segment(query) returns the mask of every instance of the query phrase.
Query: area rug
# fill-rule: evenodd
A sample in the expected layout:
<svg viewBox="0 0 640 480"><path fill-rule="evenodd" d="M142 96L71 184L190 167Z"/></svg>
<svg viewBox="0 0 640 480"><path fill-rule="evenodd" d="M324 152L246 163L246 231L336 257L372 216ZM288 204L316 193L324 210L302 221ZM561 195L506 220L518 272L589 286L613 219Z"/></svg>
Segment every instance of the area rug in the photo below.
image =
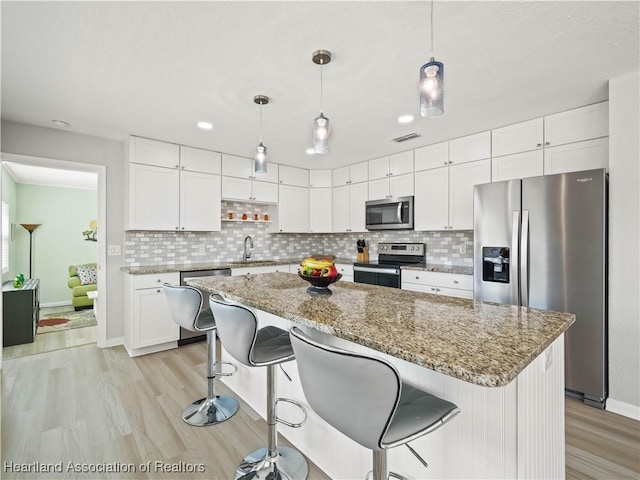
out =
<svg viewBox="0 0 640 480"><path fill-rule="evenodd" d="M37 334L41 334L64 330L93 326L97 325L97 322L94 313L92 309L86 309L86 310L63 312L47 315L40 318L38 325Z"/></svg>

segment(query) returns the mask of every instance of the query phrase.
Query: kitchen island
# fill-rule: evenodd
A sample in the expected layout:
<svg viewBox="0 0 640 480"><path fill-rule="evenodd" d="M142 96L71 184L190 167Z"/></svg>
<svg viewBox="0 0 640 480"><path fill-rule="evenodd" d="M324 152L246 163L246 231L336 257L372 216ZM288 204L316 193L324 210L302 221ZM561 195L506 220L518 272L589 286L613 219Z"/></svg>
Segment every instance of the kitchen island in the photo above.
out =
<svg viewBox="0 0 640 480"><path fill-rule="evenodd" d="M389 451L390 469L411 478L564 478L564 352L563 333L575 320L570 314L466 300L368 285L338 282L330 287L334 294L325 298L306 294L307 283L294 274L277 273L236 277L191 279L189 284L253 308L257 314L261 325L274 324L283 328L298 325L314 338L346 349L376 354L393 362L408 381L457 404L463 413L443 428L412 443L427 459L431 467L426 471L406 449L398 448ZM333 478L362 478L371 467L370 452L342 436L311 412L308 423L299 430L281 428L281 433ZM240 369L236 376L224 378L227 384L264 417L265 411L264 390L263 369ZM305 402L294 367L286 370L295 379L292 383L280 381L278 395Z"/></svg>

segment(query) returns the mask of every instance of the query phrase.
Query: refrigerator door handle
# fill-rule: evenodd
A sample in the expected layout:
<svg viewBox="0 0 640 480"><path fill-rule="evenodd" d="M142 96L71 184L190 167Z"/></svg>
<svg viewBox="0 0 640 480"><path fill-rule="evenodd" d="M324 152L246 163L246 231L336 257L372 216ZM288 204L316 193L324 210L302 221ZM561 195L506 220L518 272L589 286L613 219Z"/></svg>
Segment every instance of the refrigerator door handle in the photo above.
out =
<svg viewBox="0 0 640 480"><path fill-rule="evenodd" d="M519 254L519 238L520 216L520 211L513 211L512 236L512 250L510 262L510 276L512 280L512 304L516 305L520 305L519 290L518 262L520 257Z"/></svg>
<svg viewBox="0 0 640 480"><path fill-rule="evenodd" d="M529 278L528 271L529 251L528 247L529 233L529 210L523 210L522 215L521 239L520 246L521 250L520 255L520 270L521 276L520 280L521 286L521 305L527 307L529 306L529 287L528 282Z"/></svg>

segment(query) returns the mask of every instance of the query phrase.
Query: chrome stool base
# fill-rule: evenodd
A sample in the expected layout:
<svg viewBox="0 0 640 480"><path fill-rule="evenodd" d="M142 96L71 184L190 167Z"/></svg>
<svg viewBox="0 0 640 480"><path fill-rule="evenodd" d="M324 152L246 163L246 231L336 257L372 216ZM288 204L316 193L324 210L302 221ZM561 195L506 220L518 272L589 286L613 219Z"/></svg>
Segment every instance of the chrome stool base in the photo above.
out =
<svg viewBox="0 0 640 480"><path fill-rule="evenodd" d="M206 426L218 424L232 417L238 410L239 406L237 400L231 397L223 396L218 396L211 399L205 398L195 401L183 410L182 415L183 421L192 426Z"/></svg>
<svg viewBox="0 0 640 480"><path fill-rule="evenodd" d="M308 466L306 460L302 454L296 450L288 447L278 446L277 449L278 456L274 458L268 456L268 448L261 448L247 455L238 467L236 473L235 480L263 479L274 480L303 480L307 478L308 472Z"/></svg>

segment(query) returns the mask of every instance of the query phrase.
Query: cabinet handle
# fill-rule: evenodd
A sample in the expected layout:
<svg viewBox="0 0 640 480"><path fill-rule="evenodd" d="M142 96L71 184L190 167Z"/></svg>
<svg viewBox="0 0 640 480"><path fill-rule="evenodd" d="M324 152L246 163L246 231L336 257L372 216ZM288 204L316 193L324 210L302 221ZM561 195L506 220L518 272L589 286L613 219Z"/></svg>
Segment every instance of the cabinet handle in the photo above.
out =
<svg viewBox="0 0 640 480"><path fill-rule="evenodd" d="M157 279L157 283L160 283L161 281L161 279Z"/></svg>
<svg viewBox="0 0 640 480"><path fill-rule="evenodd" d="M431 287L431 291L435 291L437 290L433 287Z"/></svg>
<svg viewBox="0 0 640 480"><path fill-rule="evenodd" d="M540 148L538 147L542 147L542 144L541 143L537 143L536 146L536 147Z"/></svg>
<svg viewBox="0 0 640 480"><path fill-rule="evenodd" d="M389 172L389 174L387 175L392 176L393 174L393 172Z"/></svg>
<svg viewBox="0 0 640 480"><path fill-rule="evenodd" d="M453 280L455 281L452 283L457 284L460 282L458 280Z"/></svg>
<svg viewBox="0 0 640 480"><path fill-rule="evenodd" d="M185 229L185 227L183 227L180 229L184 231Z"/></svg>
<svg viewBox="0 0 640 480"><path fill-rule="evenodd" d="M548 146L550 145L550 142L546 141L548 142L544 142L546 143L543 145Z"/></svg>
<svg viewBox="0 0 640 480"><path fill-rule="evenodd" d="M448 162L446 161L444 161L443 164L443 165L447 166L445 165L448 165Z"/></svg>
<svg viewBox="0 0 640 480"><path fill-rule="evenodd" d="M283 232L283 229L278 230L281 232Z"/></svg>
<svg viewBox="0 0 640 480"><path fill-rule="evenodd" d="M179 227L175 227L176 231L180 230L179 229Z"/></svg>
<svg viewBox="0 0 640 480"><path fill-rule="evenodd" d="M421 278L418 276L416 276L415 279L418 280Z"/></svg>
<svg viewBox="0 0 640 480"><path fill-rule="evenodd" d="M279 183L281 184L284 182L281 180L279 180Z"/></svg>
<svg viewBox="0 0 640 480"><path fill-rule="evenodd" d="M436 288L436 291L438 292L441 290L438 288Z"/></svg>
<svg viewBox="0 0 640 480"><path fill-rule="evenodd" d="M450 165L453 164L453 161L448 161L449 166Z"/></svg>
<svg viewBox="0 0 640 480"><path fill-rule="evenodd" d="M160 293L160 292L159 288L156 293Z"/></svg>
<svg viewBox="0 0 640 480"><path fill-rule="evenodd" d="M184 170L185 168L185 166L182 166L181 169Z"/></svg>
<svg viewBox="0 0 640 480"><path fill-rule="evenodd" d="M179 169L179 165L175 165L175 168L178 169Z"/></svg>

